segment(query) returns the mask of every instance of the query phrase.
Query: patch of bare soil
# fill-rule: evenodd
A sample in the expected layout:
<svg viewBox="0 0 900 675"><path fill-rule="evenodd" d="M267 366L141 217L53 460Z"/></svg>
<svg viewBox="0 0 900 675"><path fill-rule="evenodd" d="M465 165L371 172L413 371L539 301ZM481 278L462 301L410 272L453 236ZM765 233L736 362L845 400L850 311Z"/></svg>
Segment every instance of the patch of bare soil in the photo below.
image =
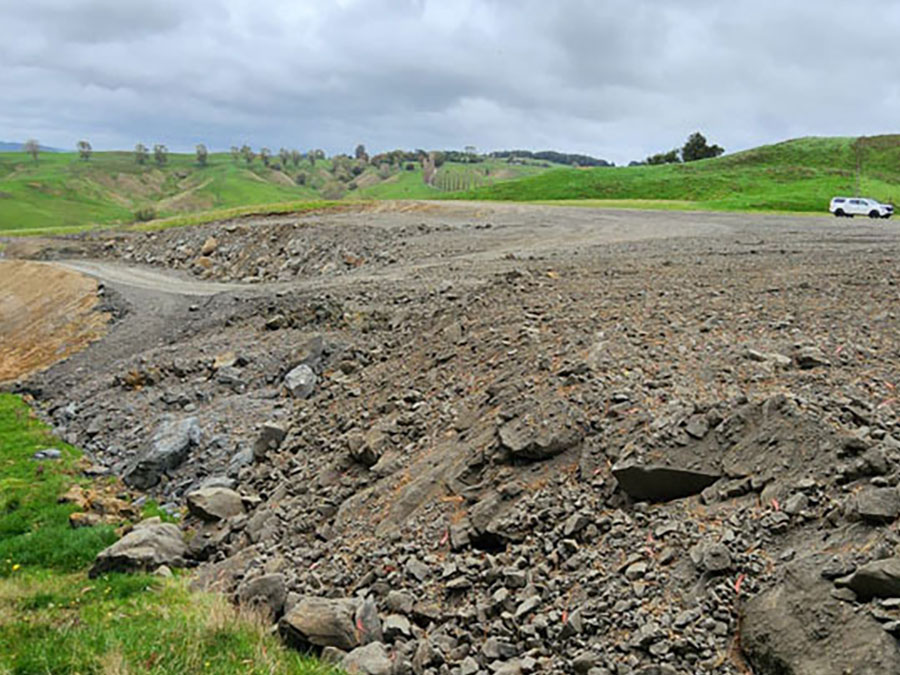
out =
<svg viewBox="0 0 900 675"><path fill-rule="evenodd" d="M18 261L0 261L0 373L0 382L16 379L33 372L41 370L82 349L105 333L109 314L95 310L98 303L97 282L83 275L41 263Z"/></svg>

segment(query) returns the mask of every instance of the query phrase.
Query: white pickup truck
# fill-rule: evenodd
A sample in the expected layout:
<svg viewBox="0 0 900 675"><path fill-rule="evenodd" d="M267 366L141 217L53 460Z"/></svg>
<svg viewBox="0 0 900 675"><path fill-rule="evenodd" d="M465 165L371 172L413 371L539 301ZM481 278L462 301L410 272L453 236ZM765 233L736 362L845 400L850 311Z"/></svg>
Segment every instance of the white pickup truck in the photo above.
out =
<svg viewBox="0 0 900 675"><path fill-rule="evenodd" d="M869 216L871 218L890 218L893 214L893 205L887 204L883 204L874 199L868 198L834 197L830 203L829 211L838 217L852 217L855 215Z"/></svg>

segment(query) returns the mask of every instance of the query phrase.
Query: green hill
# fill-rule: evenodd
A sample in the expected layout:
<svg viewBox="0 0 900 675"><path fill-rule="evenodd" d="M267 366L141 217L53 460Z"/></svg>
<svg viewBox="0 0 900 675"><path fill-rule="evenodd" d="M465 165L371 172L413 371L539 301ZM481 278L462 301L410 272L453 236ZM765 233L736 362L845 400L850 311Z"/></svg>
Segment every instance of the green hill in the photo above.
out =
<svg viewBox="0 0 900 675"><path fill-rule="evenodd" d="M691 208L721 210L773 210L823 212L832 196L839 194L856 194L857 157L861 165L860 188L861 194L884 201L900 203L900 135L858 138L801 138L712 159L673 165L585 169L557 169L526 179L469 190L457 196L468 199L527 201L577 200L618 205L663 208Z"/></svg>
<svg viewBox="0 0 900 675"><path fill-rule="evenodd" d="M306 160L282 168L275 157L268 168L258 159L249 165L224 153L209 155L207 166L200 166L193 155L169 154L167 163L158 167L151 158L145 165L137 165L132 152L100 152L83 162L76 153L42 153L36 162L23 153L0 153L0 234L74 231L97 225L107 225L241 207L341 199L373 199L437 198L449 190L526 177L547 170L536 163L517 166L498 159L475 164L446 164L439 170L435 187L424 184L419 163L390 166L355 165L336 171L332 160L318 160L313 166ZM302 185L296 179L302 174Z"/></svg>

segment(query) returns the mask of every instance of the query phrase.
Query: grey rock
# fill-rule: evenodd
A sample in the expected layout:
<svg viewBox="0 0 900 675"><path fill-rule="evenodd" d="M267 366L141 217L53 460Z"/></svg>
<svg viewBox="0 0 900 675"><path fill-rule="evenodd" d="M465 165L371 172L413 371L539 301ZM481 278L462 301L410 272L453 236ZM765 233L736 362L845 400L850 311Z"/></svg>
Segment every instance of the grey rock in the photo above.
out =
<svg viewBox="0 0 900 675"><path fill-rule="evenodd" d="M535 609L541 605L541 598L536 595L532 595L519 604L515 611L515 618L519 620L528 615L534 612Z"/></svg>
<svg viewBox="0 0 900 675"><path fill-rule="evenodd" d="M732 561L730 553L728 549L724 544L718 543L712 543L704 548L702 556L702 566L706 571L714 574L726 571L730 569L732 565Z"/></svg>
<svg viewBox="0 0 900 675"><path fill-rule="evenodd" d="M286 389L292 397L300 399L306 399L312 394L316 386L318 379L315 373L311 367L305 364L301 364L286 374L284 380L284 385Z"/></svg>
<svg viewBox="0 0 900 675"><path fill-rule="evenodd" d="M355 623L355 615L360 603L355 599L329 599L303 595L279 622L279 630L286 643L302 650L330 646L347 651L354 649L362 644Z"/></svg>
<svg viewBox="0 0 900 675"><path fill-rule="evenodd" d="M860 517L868 521L876 523L886 523L894 521L900 513L900 495L894 488L865 488L856 497L856 510Z"/></svg>
<svg viewBox="0 0 900 675"><path fill-rule="evenodd" d="M270 422L262 425L260 432L254 444L253 449L255 458L260 459L264 457L268 451L278 449L285 438L287 434L287 430L280 424L274 422Z"/></svg>
<svg viewBox="0 0 900 675"><path fill-rule="evenodd" d="M612 472L622 489L635 500L666 501L698 494L721 478L720 475L709 472L662 465L644 465L628 463L614 466Z"/></svg>
<svg viewBox="0 0 900 675"><path fill-rule="evenodd" d="M201 431L195 416L181 420L163 422L154 434L150 442L150 446L136 462L125 471L124 480L129 486L143 490L151 488L158 484L162 474L179 466L187 457L191 448L200 443Z"/></svg>
<svg viewBox="0 0 900 675"><path fill-rule="evenodd" d="M162 523L156 518L137 524L134 529L119 540L99 553L89 573L91 579L108 572L150 572L164 565L171 567L184 567L187 548L178 527L170 523Z"/></svg>
<svg viewBox="0 0 900 675"><path fill-rule="evenodd" d="M268 574L244 582L238 587L236 598L240 604L253 607L265 608L271 618L276 620L282 616L286 599L286 587L284 574Z"/></svg>
<svg viewBox="0 0 900 675"><path fill-rule="evenodd" d="M565 522L563 526L563 535L566 537L571 537L581 532L590 522L586 516L576 513L569 517Z"/></svg>
<svg viewBox="0 0 900 675"><path fill-rule="evenodd" d="M233 489L236 484L235 480L226 476L210 476L202 481L197 488L199 490L209 488L224 488Z"/></svg>
<svg viewBox="0 0 900 675"><path fill-rule="evenodd" d="M590 651L585 651L575 657L572 662L572 666L576 673L582 675L586 675L589 671L600 663L600 658L598 654Z"/></svg>
<svg viewBox="0 0 900 675"><path fill-rule="evenodd" d="M392 671L392 663L383 644L379 642L373 642L354 649L344 656L340 664L342 669L351 675L390 675Z"/></svg>
<svg viewBox="0 0 900 675"><path fill-rule="evenodd" d="M804 493L795 493L786 500L783 506L784 512L791 516L796 515L807 508L809 504L809 499Z"/></svg>
<svg viewBox="0 0 900 675"><path fill-rule="evenodd" d="M689 420L685 428L687 434L696 439L701 439L705 437L709 430L709 424L705 415L701 415L693 415Z"/></svg>
<svg viewBox="0 0 900 675"><path fill-rule="evenodd" d="M383 638L382 627L375 603L371 598L366 598L363 602L359 604L354 616L354 623L358 633L360 644L366 644L370 642L382 642Z"/></svg>
<svg viewBox="0 0 900 675"><path fill-rule="evenodd" d="M500 444L507 452L510 458L536 461L551 458L577 445L583 440L584 434L581 423L575 414L564 403L560 402L543 410L535 410L518 416L502 424L498 430Z"/></svg>
<svg viewBox="0 0 900 675"><path fill-rule="evenodd" d="M354 460L367 467L373 467L379 462L390 447L391 443L388 435L379 429L372 429L364 434L353 434L348 437L348 445L351 456Z"/></svg>
<svg viewBox="0 0 900 675"><path fill-rule="evenodd" d="M487 659L494 660L506 660L516 656L517 652L514 644L490 636L482 645L482 652Z"/></svg>
<svg viewBox="0 0 900 675"><path fill-rule="evenodd" d="M50 448L38 451L33 454L32 459L39 461L46 460L56 460L61 459L62 453L59 449L53 448Z"/></svg>
<svg viewBox="0 0 900 675"><path fill-rule="evenodd" d="M568 614L564 623L561 633L561 638L564 639L581 634L584 629L584 624L581 610L578 609Z"/></svg>
<svg viewBox="0 0 900 675"><path fill-rule="evenodd" d="M798 350L794 358L798 367L802 369L810 369L821 366L831 366L830 362L823 352L819 348L808 346Z"/></svg>
<svg viewBox="0 0 900 675"><path fill-rule="evenodd" d="M414 600L413 596L408 593L402 591L392 590L387 594L386 603L389 609L394 612L405 615L409 615L413 611Z"/></svg>
<svg viewBox="0 0 900 675"><path fill-rule="evenodd" d="M837 585L847 587L854 591L861 600L868 600L874 597L887 598L900 597L900 558L894 557L875 561L862 566L849 576L836 581Z"/></svg>
<svg viewBox="0 0 900 675"><path fill-rule="evenodd" d="M245 513L241 496L233 490L223 487L209 487L190 492L186 497L188 508L191 514L208 522L215 522Z"/></svg>
<svg viewBox="0 0 900 675"><path fill-rule="evenodd" d="M392 642L398 638L408 638L412 636L412 631L410 621L405 616L397 614L393 614L386 617L383 626L383 633L385 641Z"/></svg>
<svg viewBox="0 0 900 675"><path fill-rule="evenodd" d="M830 597L831 585L819 576L820 563L813 558L789 565L781 584L752 598L745 603L741 626L740 640L745 655L758 675L843 675L851 672L857 675L871 675L900 672L900 652L896 640L886 633L874 619L863 613L857 613L852 606Z"/></svg>

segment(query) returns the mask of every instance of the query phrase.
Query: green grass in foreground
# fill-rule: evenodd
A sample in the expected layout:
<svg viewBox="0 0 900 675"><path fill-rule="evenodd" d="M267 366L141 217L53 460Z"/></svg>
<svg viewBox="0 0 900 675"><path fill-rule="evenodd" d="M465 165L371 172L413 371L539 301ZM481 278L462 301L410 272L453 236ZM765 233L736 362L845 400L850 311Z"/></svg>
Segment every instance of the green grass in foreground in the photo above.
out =
<svg viewBox="0 0 900 675"><path fill-rule="evenodd" d="M812 212L826 213L831 196L856 194L856 166L858 157L862 168L860 191L864 195L888 202L900 203L900 135L859 138L803 138L707 160L675 165L585 169L557 169L517 181L480 188L454 195L466 199L525 201L594 201L614 205L639 204L643 207L662 208L671 205L681 208L715 210Z"/></svg>
<svg viewBox="0 0 900 675"><path fill-rule="evenodd" d="M97 553L116 538L110 527L69 529L66 521L73 507L56 503L57 497L76 481L77 450L53 439L18 397L0 393L0 672L24 675L75 673L334 673L321 664L283 647L260 616L234 608L222 595L190 593L185 576L167 580L146 575L111 574L90 580L85 571ZM50 447L63 450L63 460L39 463L30 459L34 452Z"/></svg>

